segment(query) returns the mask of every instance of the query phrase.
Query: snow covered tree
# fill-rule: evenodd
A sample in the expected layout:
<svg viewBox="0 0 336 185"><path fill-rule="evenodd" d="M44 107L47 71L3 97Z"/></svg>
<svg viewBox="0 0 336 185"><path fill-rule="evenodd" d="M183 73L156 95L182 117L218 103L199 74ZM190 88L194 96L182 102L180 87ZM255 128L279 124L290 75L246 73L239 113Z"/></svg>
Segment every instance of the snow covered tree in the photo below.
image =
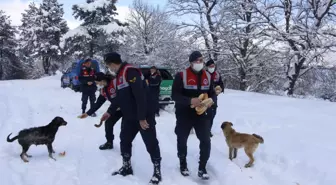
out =
<svg viewBox="0 0 336 185"><path fill-rule="evenodd" d="M23 76L22 71L20 68L20 64L15 52L17 44L17 42L15 38L15 35L17 31L11 24L10 17L6 15L4 11L0 10L0 80L9 79L15 79L22 78Z"/></svg>
<svg viewBox="0 0 336 185"><path fill-rule="evenodd" d="M66 22L63 17L64 13L62 4L59 4L57 0L43 0L39 8L37 19L39 20L40 26L36 31L38 47L37 47L39 55L42 57L42 61L45 74L49 74L50 67L53 65L58 65L51 62L57 60L62 53L60 45L61 38L69 29Z"/></svg>
<svg viewBox="0 0 336 185"><path fill-rule="evenodd" d="M274 67L280 67L279 63L267 64L272 61L273 52L266 49L272 42L265 43L266 37L262 34L266 28L264 18L253 9L256 1L248 0L172 0L168 0L169 4L172 10L171 12L178 16L189 15L195 15L191 21L181 23L182 27L190 28L188 32L194 37L198 38L199 42L203 45L204 50L208 53L208 58L214 59L217 63L218 70L226 77L230 88L245 90L254 90L259 89L265 83L279 75L279 73L273 74L270 72L264 73L269 70L274 71Z"/></svg>
<svg viewBox="0 0 336 185"><path fill-rule="evenodd" d="M160 9L160 7L155 7L148 4L148 3L141 0L134 0L130 9L130 13L127 21L129 25L126 30L126 38L125 44L122 48L121 52L126 60L130 60L134 63L152 65L165 65L177 69L179 63L183 60L187 61L187 57L188 53L185 48L190 48L183 39L176 25L171 22L168 14Z"/></svg>
<svg viewBox="0 0 336 185"><path fill-rule="evenodd" d="M100 54L107 49L115 49L119 43L118 35L120 35L123 30L118 28L125 25L117 19L113 17L117 15L116 9L117 11L116 5L115 7L116 0L87 0L86 3L73 5L73 14L76 19L83 21L83 23L79 27L74 30L72 30L63 38L65 47L68 52L74 52L80 57L94 57L95 54Z"/></svg>
<svg viewBox="0 0 336 185"><path fill-rule="evenodd" d="M253 91L259 91L264 84L277 78L281 77L282 74L280 69L282 65L276 52L268 49L274 42L265 36L264 32L266 31L267 25L264 17L257 12L254 8L258 2L258 0L228 0L220 4L222 12L220 12L218 20L219 33L218 35L220 54L227 57L217 65L223 66L223 71L225 76L230 79L228 85L236 84L234 89Z"/></svg>
<svg viewBox="0 0 336 185"><path fill-rule="evenodd" d="M169 5L172 13L178 16L189 15L189 16L198 17L197 21L193 19L193 20L189 22L181 22L182 25L192 29L194 36L203 38L203 43L205 47L205 51L207 52L209 58L213 59L214 61L218 61L219 53L219 49L218 45L219 39L218 37L220 20L225 17L217 16L224 10L220 9L224 6L220 5L226 1L222 0L168 0Z"/></svg>
<svg viewBox="0 0 336 185"><path fill-rule="evenodd" d="M22 18L21 20L22 24L18 27L20 34L19 39L19 43L20 59L22 64L25 69L26 76L29 78L35 78L40 77L41 73L43 74L42 70L40 70L38 56L39 58L39 52L38 48L39 38L37 34L38 29L40 29L40 23L38 18L39 9L36 5L35 3L30 3L28 9L27 8L23 14L22 12Z"/></svg>
<svg viewBox="0 0 336 185"><path fill-rule="evenodd" d="M259 3L256 7L258 12L264 17L268 24L267 35L271 38L275 38L279 45L285 48L287 52L283 52L287 60L287 73L286 71L287 82L285 85L285 89L288 95L293 95L298 79L322 60L324 53L328 52L331 48L336 46L336 27L335 29L336 11L334 7L336 4L335 0L278 0L276 1L264 1Z"/></svg>

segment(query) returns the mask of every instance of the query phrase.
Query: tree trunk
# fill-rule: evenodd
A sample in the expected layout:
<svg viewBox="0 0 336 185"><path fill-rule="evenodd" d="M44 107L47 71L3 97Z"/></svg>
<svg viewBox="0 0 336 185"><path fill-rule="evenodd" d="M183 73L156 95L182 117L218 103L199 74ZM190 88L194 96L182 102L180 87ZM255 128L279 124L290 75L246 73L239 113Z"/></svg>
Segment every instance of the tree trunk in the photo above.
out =
<svg viewBox="0 0 336 185"><path fill-rule="evenodd" d="M50 61L50 57L45 56L42 58L43 62L43 66L45 73L45 74L49 75Z"/></svg>
<svg viewBox="0 0 336 185"><path fill-rule="evenodd" d="M4 79L3 78L3 63L2 62L4 61L0 60L1 64L0 62L0 80Z"/></svg>
<svg viewBox="0 0 336 185"><path fill-rule="evenodd" d="M217 29L216 31L215 26L211 16L211 13L213 9L217 4L217 2L216 1L211 4L213 5L209 5L209 2L203 0L204 3L207 9L206 14L206 18L210 32L210 35L212 39L212 48L211 52L213 57L213 60L217 62L218 60L218 55L219 51L218 44L218 39L219 41L217 34L216 36Z"/></svg>
<svg viewBox="0 0 336 185"><path fill-rule="evenodd" d="M4 66L3 56L2 52L4 51L0 50L0 80L4 79L3 78L3 74L4 76L3 71L3 64Z"/></svg>
<svg viewBox="0 0 336 185"><path fill-rule="evenodd" d="M287 74L288 82L288 88L287 86L285 90L287 90L287 95L291 96L292 95L294 94L294 88L299 77L300 77L300 73L304 63L306 60L306 58L300 55L298 55L298 61L294 66L294 72L291 74Z"/></svg>
<svg viewBox="0 0 336 185"><path fill-rule="evenodd" d="M246 73L244 69L242 68L244 67L240 67L239 70L239 78L240 76L239 88L241 91L245 91L247 87L246 78Z"/></svg>
<svg viewBox="0 0 336 185"><path fill-rule="evenodd" d="M90 46L89 51L89 57L92 58L93 58L94 52L94 45L92 40L90 43L90 44L89 48Z"/></svg>

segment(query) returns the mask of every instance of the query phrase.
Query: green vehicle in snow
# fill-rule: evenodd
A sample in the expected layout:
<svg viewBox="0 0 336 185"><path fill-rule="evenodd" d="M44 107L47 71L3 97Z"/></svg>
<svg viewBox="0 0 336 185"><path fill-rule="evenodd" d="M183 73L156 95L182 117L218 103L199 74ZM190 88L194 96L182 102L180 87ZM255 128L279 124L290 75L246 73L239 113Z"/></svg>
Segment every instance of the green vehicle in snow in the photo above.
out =
<svg viewBox="0 0 336 185"><path fill-rule="evenodd" d="M173 102L171 96L173 80L173 76L172 76L169 68L161 66L156 66L160 73L162 78L162 81L160 87L160 91L159 104L163 107L169 104L174 104L174 100ZM140 65L139 67L142 71L145 77L149 76L151 66L145 65Z"/></svg>

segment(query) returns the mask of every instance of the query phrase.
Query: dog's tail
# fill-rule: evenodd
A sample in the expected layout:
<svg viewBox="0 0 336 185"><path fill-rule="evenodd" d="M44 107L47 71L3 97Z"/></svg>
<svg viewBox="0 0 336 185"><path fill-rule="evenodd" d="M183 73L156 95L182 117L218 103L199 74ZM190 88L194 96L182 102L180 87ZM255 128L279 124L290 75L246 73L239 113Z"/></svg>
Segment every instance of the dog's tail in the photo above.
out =
<svg viewBox="0 0 336 185"><path fill-rule="evenodd" d="M10 135L13 133L10 133L7 137L7 142L12 142L16 140L17 138L18 140L18 136L16 136L11 139L10 140Z"/></svg>
<svg viewBox="0 0 336 185"><path fill-rule="evenodd" d="M255 134L251 134L258 140L259 143L263 144L264 143L264 139L259 135Z"/></svg>

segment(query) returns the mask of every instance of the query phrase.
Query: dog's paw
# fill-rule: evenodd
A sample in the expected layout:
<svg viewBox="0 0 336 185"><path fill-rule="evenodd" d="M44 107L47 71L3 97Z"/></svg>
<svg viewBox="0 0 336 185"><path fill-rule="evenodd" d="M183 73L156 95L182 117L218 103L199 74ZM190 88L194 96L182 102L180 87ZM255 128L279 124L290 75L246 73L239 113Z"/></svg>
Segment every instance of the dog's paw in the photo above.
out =
<svg viewBox="0 0 336 185"><path fill-rule="evenodd" d="M28 163L29 161L26 159L22 159L24 163Z"/></svg>
<svg viewBox="0 0 336 185"><path fill-rule="evenodd" d="M54 160L55 161L57 160L51 155L49 155L49 158Z"/></svg>
<svg viewBox="0 0 336 185"><path fill-rule="evenodd" d="M246 165L245 163L245 168L253 167L252 166L252 164L247 163Z"/></svg>
<svg viewBox="0 0 336 185"><path fill-rule="evenodd" d="M26 157L31 158L32 156L33 155L24 154Z"/></svg>

